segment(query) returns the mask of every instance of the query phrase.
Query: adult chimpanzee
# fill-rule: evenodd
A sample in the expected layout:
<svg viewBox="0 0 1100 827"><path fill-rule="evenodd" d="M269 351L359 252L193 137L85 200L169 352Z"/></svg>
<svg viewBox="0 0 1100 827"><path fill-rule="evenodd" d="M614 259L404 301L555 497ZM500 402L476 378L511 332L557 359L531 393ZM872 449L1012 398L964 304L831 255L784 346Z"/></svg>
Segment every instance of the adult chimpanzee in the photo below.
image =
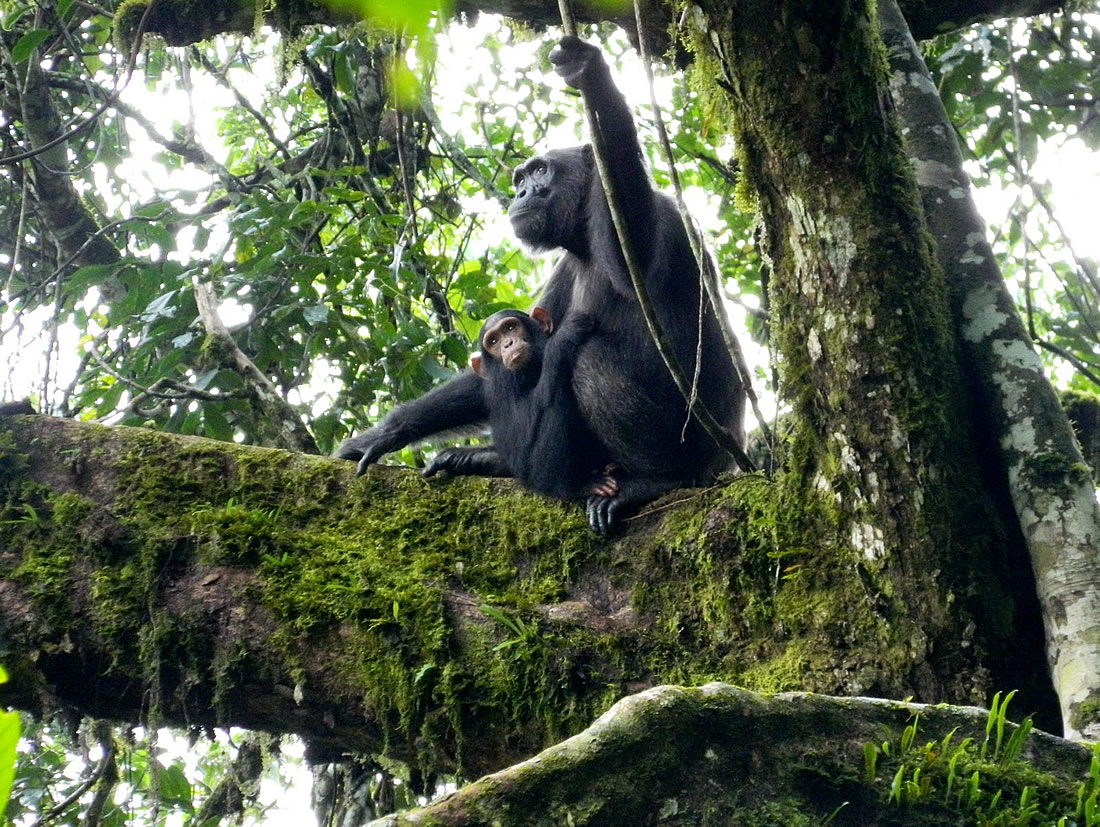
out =
<svg viewBox="0 0 1100 827"><path fill-rule="evenodd" d="M520 165L514 173L515 198L508 212L517 238L536 251L560 248L563 252L537 304L553 319L564 320L573 312L591 315L596 327L577 349L572 384L577 405L604 453L614 465L618 491L611 495L593 494L588 503L589 521L597 531L605 531L622 512L673 488L707 481L733 463L690 415L647 330L622 255L589 146L548 151ZM565 37L549 59L568 84L585 92L607 147L609 168L655 313L688 377L695 373L697 346L703 356L698 372L698 397L718 422L740 438L745 391L722 340L715 309L701 297L699 271L675 203L652 188L631 114L598 49L573 37ZM431 435L485 421L489 414L482 379L468 371L415 401L396 408L375 427L342 443L337 456L360 460L359 473L384 454Z"/></svg>
<svg viewBox="0 0 1100 827"><path fill-rule="evenodd" d="M618 485L604 470L608 460L581 415L572 391L572 374L579 347L594 328L594 319L582 313L572 313L554 332L551 317L541 308L535 308L531 315L518 310L501 310L485 320L478 338L481 353L471 358L472 369L482 380L493 444L485 447L453 447L440 452L423 471L427 477L441 471L463 475L512 476L534 491L565 499L615 495Z"/></svg>

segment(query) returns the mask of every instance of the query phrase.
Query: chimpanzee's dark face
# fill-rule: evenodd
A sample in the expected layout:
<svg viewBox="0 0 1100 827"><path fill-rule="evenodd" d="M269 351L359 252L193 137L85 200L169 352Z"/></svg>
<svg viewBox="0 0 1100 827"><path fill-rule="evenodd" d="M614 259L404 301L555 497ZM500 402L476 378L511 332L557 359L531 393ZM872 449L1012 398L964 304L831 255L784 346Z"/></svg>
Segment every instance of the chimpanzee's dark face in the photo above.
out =
<svg viewBox="0 0 1100 827"><path fill-rule="evenodd" d="M518 239L538 251L561 247L579 253L584 243L583 231L585 224L586 200L594 171L591 151L588 146L559 150L551 150L542 155L534 157L517 167L513 176L515 195L508 212L515 233Z"/></svg>

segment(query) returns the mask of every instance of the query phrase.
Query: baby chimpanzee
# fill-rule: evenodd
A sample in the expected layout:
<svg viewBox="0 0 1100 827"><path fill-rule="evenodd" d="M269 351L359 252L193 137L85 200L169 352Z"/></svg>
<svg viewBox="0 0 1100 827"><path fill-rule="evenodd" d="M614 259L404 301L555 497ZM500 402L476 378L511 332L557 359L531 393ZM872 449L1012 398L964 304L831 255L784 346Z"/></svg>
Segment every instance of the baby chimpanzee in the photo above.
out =
<svg viewBox="0 0 1100 827"><path fill-rule="evenodd" d="M555 332L548 312L536 306L531 315L514 309L500 311L487 318L479 334L480 353L471 357L471 368L483 379L483 393L493 440L493 446L447 448L431 461L424 472L427 477L441 470L458 475L511 476L533 491L565 499L614 496L619 491L607 457L580 414L573 391L572 374L578 348L594 329L594 318L579 312L570 313Z"/></svg>

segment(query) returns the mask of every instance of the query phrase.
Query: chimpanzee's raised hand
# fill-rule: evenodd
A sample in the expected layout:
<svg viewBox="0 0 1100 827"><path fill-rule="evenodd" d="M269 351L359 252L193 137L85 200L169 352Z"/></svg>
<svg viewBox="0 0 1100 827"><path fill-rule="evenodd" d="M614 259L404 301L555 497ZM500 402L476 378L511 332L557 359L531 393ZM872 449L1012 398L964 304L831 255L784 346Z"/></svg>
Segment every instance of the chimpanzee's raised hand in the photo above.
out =
<svg viewBox="0 0 1100 827"><path fill-rule="evenodd" d="M585 42L574 36L566 36L561 39L549 58L557 74L562 77L569 86L583 91L602 81L606 82L610 81L610 71L599 48Z"/></svg>

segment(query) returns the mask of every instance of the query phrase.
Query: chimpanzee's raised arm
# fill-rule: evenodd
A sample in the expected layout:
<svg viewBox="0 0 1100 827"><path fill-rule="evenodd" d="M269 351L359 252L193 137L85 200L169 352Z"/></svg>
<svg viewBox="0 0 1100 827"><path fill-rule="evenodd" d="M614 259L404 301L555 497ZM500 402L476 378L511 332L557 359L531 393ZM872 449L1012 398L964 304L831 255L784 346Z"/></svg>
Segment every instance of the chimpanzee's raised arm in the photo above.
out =
<svg viewBox="0 0 1100 827"><path fill-rule="evenodd" d="M483 396L481 378L471 371L466 371L448 382L433 389L420 398L396 407L376 425L363 433L349 438L340 445L335 454L339 458L359 461L357 474L362 475L369 466L385 454L440 433L471 430L488 420L488 410Z"/></svg>
<svg viewBox="0 0 1100 827"><path fill-rule="evenodd" d="M644 159L633 116L622 94L615 85L609 68L600 49L573 36L568 36L561 39L549 58L556 72L569 86L584 91L588 105L592 107L603 138L611 175L619 198L624 205L629 205L626 216L631 242L644 267L648 264L652 248L652 231L655 221L655 195ZM598 186L598 175L593 178Z"/></svg>

